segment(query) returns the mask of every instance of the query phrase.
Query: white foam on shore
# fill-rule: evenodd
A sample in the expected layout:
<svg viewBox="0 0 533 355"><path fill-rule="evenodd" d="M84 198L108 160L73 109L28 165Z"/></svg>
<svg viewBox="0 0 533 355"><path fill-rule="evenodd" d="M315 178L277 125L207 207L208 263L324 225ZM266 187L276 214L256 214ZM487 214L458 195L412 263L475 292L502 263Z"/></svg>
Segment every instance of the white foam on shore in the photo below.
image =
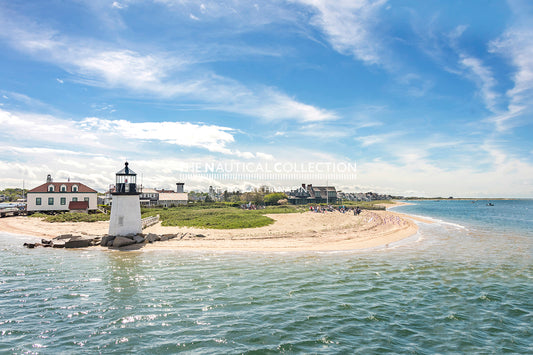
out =
<svg viewBox="0 0 533 355"><path fill-rule="evenodd" d="M433 223L444 225L447 225L455 227L459 229L463 229L468 230L468 228L462 225L455 223L442 220L437 218L421 215L417 215L400 211L400 213L402 213L408 216L417 217L415 218L425 219ZM397 206L393 206L389 208L386 209L388 210L404 206L405 205L399 205ZM414 220L415 224L424 223L419 221L418 221Z"/></svg>
<svg viewBox="0 0 533 355"><path fill-rule="evenodd" d="M411 216L418 218L425 219L434 223L443 225L447 225L455 227L459 229L463 229L468 230L465 226L455 223L446 221L432 217L410 214L405 213L406 215ZM424 223L419 221L415 221L415 223L419 222L420 223Z"/></svg>

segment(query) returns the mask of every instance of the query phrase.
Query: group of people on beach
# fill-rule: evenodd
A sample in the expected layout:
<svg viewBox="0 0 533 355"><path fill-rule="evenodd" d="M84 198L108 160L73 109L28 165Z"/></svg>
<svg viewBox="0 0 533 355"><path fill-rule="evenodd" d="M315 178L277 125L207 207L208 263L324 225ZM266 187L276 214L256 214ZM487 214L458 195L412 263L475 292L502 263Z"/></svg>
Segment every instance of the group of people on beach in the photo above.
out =
<svg viewBox="0 0 533 355"><path fill-rule="evenodd" d="M350 211L352 211L354 215L358 215L363 211L358 207L353 208L349 208L343 205L341 206L334 206L330 205L326 206L322 206L316 205L318 206L310 206L309 208L311 212L319 213L332 212L337 211L344 214Z"/></svg>

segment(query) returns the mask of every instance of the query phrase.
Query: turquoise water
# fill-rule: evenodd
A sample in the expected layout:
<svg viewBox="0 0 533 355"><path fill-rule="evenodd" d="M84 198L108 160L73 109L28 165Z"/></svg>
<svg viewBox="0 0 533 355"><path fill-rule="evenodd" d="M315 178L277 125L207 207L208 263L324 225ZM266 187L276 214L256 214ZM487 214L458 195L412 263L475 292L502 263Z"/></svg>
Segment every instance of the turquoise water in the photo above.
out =
<svg viewBox="0 0 533 355"><path fill-rule="evenodd" d="M460 201L424 202L401 207L397 211L432 217L436 223L420 225L420 233L388 248L351 252L252 253L190 252L104 252L96 250L27 249L21 246L29 237L0 234L0 353L118 353L131 352L161 354L178 353L387 353L533 353L533 278L531 216L532 201L496 201L493 208Z"/></svg>

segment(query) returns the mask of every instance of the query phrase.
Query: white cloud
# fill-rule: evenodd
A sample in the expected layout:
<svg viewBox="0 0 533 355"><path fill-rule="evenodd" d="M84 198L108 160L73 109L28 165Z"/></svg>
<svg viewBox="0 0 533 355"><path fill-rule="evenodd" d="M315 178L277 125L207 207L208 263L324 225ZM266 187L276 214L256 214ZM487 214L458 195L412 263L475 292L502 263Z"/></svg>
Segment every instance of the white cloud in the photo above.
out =
<svg viewBox="0 0 533 355"><path fill-rule="evenodd" d="M309 6L315 9L316 13L313 17L312 23L324 32L333 48L340 53L353 55L357 59L369 64L384 64L384 60L380 41L374 33L377 27L378 20L377 15L378 11L386 4L387 0L342 0L338 1L320 0L292 0L295 2Z"/></svg>
<svg viewBox="0 0 533 355"><path fill-rule="evenodd" d="M508 58L516 69L513 78L514 86L506 94L509 99L509 103L507 111L494 117L493 119L499 131L504 131L518 124L515 120L520 116L532 112L533 86L533 31L529 28L524 28L520 29L511 29L505 32L501 37L496 40L491 42L490 47L491 52L498 53Z"/></svg>
<svg viewBox="0 0 533 355"><path fill-rule="evenodd" d="M63 58L67 61L65 64L75 65L78 69L81 75L93 80L96 79L101 79L106 83L112 86L124 86L136 89L142 90L148 85L158 85L165 75L168 66L165 60L160 58L156 58L150 55L144 56L133 51L127 50L101 51L95 48L80 49L81 53L71 58Z"/></svg>
<svg viewBox="0 0 533 355"><path fill-rule="evenodd" d="M460 60L460 64L464 66L469 71L480 90L480 93L488 109L495 113L496 109L496 102L499 96L494 89L496 82L490 69L483 65L483 63L479 59L462 54Z"/></svg>
<svg viewBox="0 0 533 355"><path fill-rule="evenodd" d="M187 122L143 122L137 123L124 120L108 120L93 117L82 120L80 124L83 129L102 134L118 135L130 139L162 141L171 144L188 147L194 147L206 149L210 151L228 153L227 145L234 142L234 138L232 134L233 130L229 128L211 125L200 125Z"/></svg>
<svg viewBox="0 0 533 355"><path fill-rule="evenodd" d="M104 147L98 139L90 132L80 129L76 122L67 120L58 119L50 115L11 112L4 110L0 110L0 124L3 128L0 134L5 140L15 136L20 141L46 142L63 145L72 145L95 148L98 147Z"/></svg>
<svg viewBox="0 0 533 355"><path fill-rule="evenodd" d="M0 28L0 35L7 39L13 47L30 54L36 59L50 62L64 69L72 75L72 80L88 85L110 88L123 88L128 90L129 94L146 96L147 94L163 99L180 99L204 102L204 109L217 109L269 120L324 121L338 118L335 112L301 102L273 88L258 87L251 89L232 79L220 76L201 67L190 53L158 53L152 50L149 55L134 50L117 48L111 44L92 41L82 38L72 38L60 35L56 32L21 19L15 21L0 17L4 23Z"/></svg>
<svg viewBox="0 0 533 355"><path fill-rule="evenodd" d="M480 171L473 167L466 166L451 170L443 169L438 163L416 160L412 162L408 159L400 163L394 163L379 161L362 162L358 164L358 174L357 185L373 186L378 191L387 191L394 194L398 194L430 197L441 196L446 197L452 195L456 197L521 197L533 195L533 165L529 164L518 159L510 158L498 150L493 153L499 156L499 160L504 155L505 159L485 170Z"/></svg>
<svg viewBox="0 0 533 355"><path fill-rule="evenodd" d="M122 3L116 2L118 1L114 1L112 4L112 7L115 8L119 9L123 9L128 6Z"/></svg>
<svg viewBox="0 0 533 355"><path fill-rule="evenodd" d="M391 139L399 136L403 134L403 132L392 132L390 133L378 134L363 136L356 137L355 139L360 142L363 147L366 147L371 145L378 144L385 142L387 142Z"/></svg>
<svg viewBox="0 0 533 355"><path fill-rule="evenodd" d="M264 158L268 155L260 152L254 153L230 148L235 142L234 134L237 132L233 128L204 124L197 124L186 122L133 122L125 120L110 120L93 117L86 118L80 121L59 118L49 115L13 112L0 109L0 124L3 128L0 137L20 137L19 142L30 142L32 149L39 149L46 148L51 144L58 146L70 147L74 146L84 150L88 148L99 153L106 152L116 154L131 154L138 151L140 144L158 142L168 144L168 150L173 146L198 149L246 159ZM151 153L162 149L158 144L152 148Z"/></svg>
<svg viewBox="0 0 533 355"><path fill-rule="evenodd" d="M266 120L281 120L291 118L301 122L312 122L336 120L338 117L336 113L297 101L284 94L269 88L261 91L259 95L241 87L242 90L235 92L233 96L229 97L230 105L221 104L215 107L232 112L248 114L254 116L260 117Z"/></svg>

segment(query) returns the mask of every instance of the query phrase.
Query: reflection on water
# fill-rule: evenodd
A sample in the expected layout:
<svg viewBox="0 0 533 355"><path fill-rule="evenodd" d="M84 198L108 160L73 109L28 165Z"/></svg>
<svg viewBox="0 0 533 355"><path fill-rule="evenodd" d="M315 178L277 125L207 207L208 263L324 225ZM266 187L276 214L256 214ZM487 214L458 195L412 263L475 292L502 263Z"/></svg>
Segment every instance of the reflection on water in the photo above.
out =
<svg viewBox="0 0 533 355"><path fill-rule="evenodd" d="M396 352L433 353L505 352L531 353L533 341L531 326L533 322L531 243L532 238L515 230L507 234L490 232L473 223L453 219L448 223L422 225L418 236L405 243L377 250L353 252L265 253L167 252L121 252L92 250L22 249L23 237L0 235L0 306L0 352L23 353L135 352L164 354L185 351L197 353L293 352L310 353Z"/></svg>
<svg viewBox="0 0 533 355"><path fill-rule="evenodd" d="M107 288L105 299L112 304L125 305L131 306L137 296L137 290L145 278L142 267L143 259L142 255L137 252L126 253L118 252L105 252L107 270L103 272L103 281Z"/></svg>

